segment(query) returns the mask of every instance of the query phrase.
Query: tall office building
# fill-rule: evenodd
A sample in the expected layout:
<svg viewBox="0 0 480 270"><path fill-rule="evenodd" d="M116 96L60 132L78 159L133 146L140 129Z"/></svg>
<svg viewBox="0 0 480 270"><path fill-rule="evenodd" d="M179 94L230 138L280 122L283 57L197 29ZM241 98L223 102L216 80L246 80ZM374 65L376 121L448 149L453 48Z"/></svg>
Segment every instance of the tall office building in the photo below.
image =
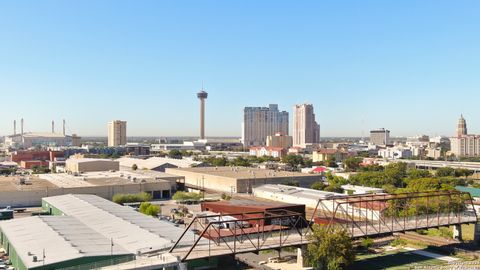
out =
<svg viewBox="0 0 480 270"><path fill-rule="evenodd" d="M288 127L288 112L284 111L278 111L278 104L270 104L269 107L244 107L244 115L242 125L242 142L245 148L253 146L264 146L268 135L269 136L274 135L279 132L288 136L289 125Z"/></svg>
<svg viewBox="0 0 480 270"><path fill-rule="evenodd" d="M127 142L126 129L127 123L128 122L119 120L115 120L108 123L108 146L111 147L116 147L121 145L125 145Z"/></svg>
<svg viewBox="0 0 480 270"><path fill-rule="evenodd" d="M315 117L314 109L312 104L301 104L299 105L295 105L293 109L293 142L294 146L304 148L308 145L317 144L320 142L320 125L316 122Z"/></svg>
<svg viewBox="0 0 480 270"><path fill-rule="evenodd" d="M462 115L458 122L457 126L456 135L455 137L450 138L451 146L451 152L457 157L480 157L480 135L469 135L467 131L467 126L466 121Z"/></svg>
<svg viewBox="0 0 480 270"><path fill-rule="evenodd" d="M390 131L385 129L386 128L380 128L382 129L374 130L370 131L370 143L374 145L377 145L382 146L390 144Z"/></svg>
<svg viewBox="0 0 480 270"><path fill-rule="evenodd" d="M457 132L457 137L460 137L468 134L466 121L463 116L462 114L458 122L457 127L456 134Z"/></svg>

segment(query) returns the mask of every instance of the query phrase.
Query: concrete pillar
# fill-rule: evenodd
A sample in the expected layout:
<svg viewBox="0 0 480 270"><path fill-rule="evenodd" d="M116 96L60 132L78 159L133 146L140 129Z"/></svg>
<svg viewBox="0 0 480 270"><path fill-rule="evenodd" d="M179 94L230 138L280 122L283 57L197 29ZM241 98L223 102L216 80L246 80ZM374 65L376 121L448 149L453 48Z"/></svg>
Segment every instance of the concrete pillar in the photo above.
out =
<svg viewBox="0 0 480 270"><path fill-rule="evenodd" d="M454 225L453 228L453 238L457 240L462 241L462 234L461 225Z"/></svg>
<svg viewBox="0 0 480 270"><path fill-rule="evenodd" d="M181 270L187 270L187 263L180 263L178 269Z"/></svg>
<svg viewBox="0 0 480 270"><path fill-rule="evenodd" d="M474 235L474 242L478 245L480 245L480 224L478 223L475 224Z"/></svg>
<svg viewBox="0 0 480 270"><path fill-rule="evenodd" d="M302 246L301 248L297 248L297 269L303 269L305 266L304 258L306 250L306 246Z"/></svg>

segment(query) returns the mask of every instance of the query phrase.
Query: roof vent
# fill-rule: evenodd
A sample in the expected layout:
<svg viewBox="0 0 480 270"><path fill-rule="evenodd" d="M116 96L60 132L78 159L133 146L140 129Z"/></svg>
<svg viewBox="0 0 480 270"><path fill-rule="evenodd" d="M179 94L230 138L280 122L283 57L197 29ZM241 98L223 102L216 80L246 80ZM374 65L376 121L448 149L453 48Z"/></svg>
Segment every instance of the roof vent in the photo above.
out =
<svg viewBox="0 0 480 270"><path fill-rule="evenodd" d="M37 256L33 256L33 262L38 262L38 260Z"/></svg>

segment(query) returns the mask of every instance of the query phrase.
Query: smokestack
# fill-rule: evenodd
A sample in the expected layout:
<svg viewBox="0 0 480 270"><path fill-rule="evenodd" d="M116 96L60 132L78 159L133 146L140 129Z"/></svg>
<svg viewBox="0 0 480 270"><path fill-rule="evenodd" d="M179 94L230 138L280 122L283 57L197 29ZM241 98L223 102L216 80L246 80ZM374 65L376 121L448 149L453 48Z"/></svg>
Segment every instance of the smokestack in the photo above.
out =
<svg viewBox="0 0 480 270"><path fill-rule="evenodd" d="M13 123L14 133L12 134L16 135L16 120L14 120Z"/></svg>
<svg viewBox="0 0 480 270"><path fill-rule="evenodd" d="M55 133L54 122L54 120L52 120L52 131L50 132Z"/></svg>
<svg viewBox="0 0 480 270"><path fill-rule="evenodd" d="M63 120L63 134L65 137L66 133L66 123L64 118Z"/></svg>
<svg viewBox="0 0 480 270"><path fill-rule="evenodd" d="M21 122L21 134L23 137L24 133L24 120L22 117Z"/></svg>

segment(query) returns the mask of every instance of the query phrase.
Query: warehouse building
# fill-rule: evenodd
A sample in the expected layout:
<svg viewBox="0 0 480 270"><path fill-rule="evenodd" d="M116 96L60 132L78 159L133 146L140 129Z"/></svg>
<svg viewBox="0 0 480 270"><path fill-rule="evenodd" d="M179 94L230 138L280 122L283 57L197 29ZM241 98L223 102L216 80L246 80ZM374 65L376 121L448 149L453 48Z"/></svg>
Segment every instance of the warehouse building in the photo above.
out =
<svg viewBox="0 0 480 270"><path fill-rule="evenodd" d="M265 213L270 212L280 213L282 212L287 213L292 213L292 212L301 214L304 219L306 214L305 205L297 204L291 204L278 202L258 201L252 200L234 199L227 201L205 202L201 204L201 211L207 211L212 212L224 215L235 214L243 213L246 218L255 218L263 216L257 212ZM270 225L272 220L266 220L265 224L261 220L260 225ZM255 225L259 223L257 220L253 220L251 225Z"/></svg>
<svg viewBox="0 0 480 270"><path fill-rule="evenodd" d="M8 254L13 267L17 270L36 269L57 269L80 265L84 265L94 263L98 266L105 266L122 262L133 259L134 255L129 252L120 246L114 246L112 248L110 239L95 231L73 217L63 216L59 217L45 216L37 216L0 222L0 242Z"/></svg>
<svg viewBox="0 0 480 270"><path fill-rule="evenodd" d="M281 185L266 185L256 187L253 192L255 197L286 203L293 203L304 204L307 208L316 209L318 204L318 210L328 212L343 211L343 207L337 208L339 204L346 202L345 200L349 195L304 188ZM353 216L360 218L368 217L369 219L376 220L381 219L383 212L388 206L384 203L371 203L362 202L359 200L349 200L348 206Z"/></svg>
<svg viewBox="0 0 480 270"><path fill-rule="evenodd" d="M106 171L118 171L120 166L118 161L111 160L105 159L83 158L71 158L66 160L65 171L71 173L91 172Z"/></svg>
<svg viewBox="0 0 480 270"><path fill-rule="evenodd" d="M295 183L302 187L308 187L312 184L321 180L320 176L295 172L279 171L258 168L236 167L196 167L194 168L170 168L165 171L168 173L185 177L185 183L186 187L198 189L203 189L219 191L229 193L251 193L254 187L267 184L278 184Z"/></svg>
<svg viewBox="0 0 480 270"><path fill-rule="evenodd" d="M76 194L65 195L43 198L42 203L42 208L54 215L64 215L72 217L87 225L94 230L99 232L109 239L112 239L115 244L134 254L143 253L151 253L155 251L164 251L168 250L184 231L184 229L176 227L171 223L150 217L133 210L133 208L122 206L94 195ZM193 243L193 232L190 237Z"/></svg>
<svg viewBox="0 0 480 270"><path fill-rule="evenodd" d="M143 264L142 269L172 269L180 264L177 258L167 253L175 241L184 233L184 228L177 228L174 224L141 214L130 207L122 206L93 195L80 194L76 195L66 195L43 198L42 205L44 210L49 212L54 216L40 216L17 219L0 223L0 241L5 248L14 267L19 270L34 269L38 270L63 269L98 269L105 266L122 264L130 262L135 265L134 260L144 262L146 258L150 258L147 266ZM184 238L186 243L179 243L179 246L191 245L195 237L193 232L187 232Z"/></svg>
<svg viewBox="0 0 480 270"><path fill-rule="evenodd" d="M141 192L146 192L151 194L154 199L161 199L170 198L176 189L177 182L183 182L183 177L159 173L152 175L144 175L131 172L107 172L93 172L77 174L43 174L26 177L13 176L3 177L0 178L0 207L12 206L13 207L18 207L41 206L41 198L66 194L93 194L109 200L117 193L128 194L135 194Z"/></svg>
<svg viewBox="0 0 480 270"><path fill-rule="evenodd" d="M157 157L153 157L146 159L135 158L127 157L123 157L116 160L120 163L120 165L124 171L131 168L135 165L140 170L150 170L160 172L164 172L168 168L187 168L194 167L203 166L203 162L195 161L188 159L178 159Z"/></svg>

